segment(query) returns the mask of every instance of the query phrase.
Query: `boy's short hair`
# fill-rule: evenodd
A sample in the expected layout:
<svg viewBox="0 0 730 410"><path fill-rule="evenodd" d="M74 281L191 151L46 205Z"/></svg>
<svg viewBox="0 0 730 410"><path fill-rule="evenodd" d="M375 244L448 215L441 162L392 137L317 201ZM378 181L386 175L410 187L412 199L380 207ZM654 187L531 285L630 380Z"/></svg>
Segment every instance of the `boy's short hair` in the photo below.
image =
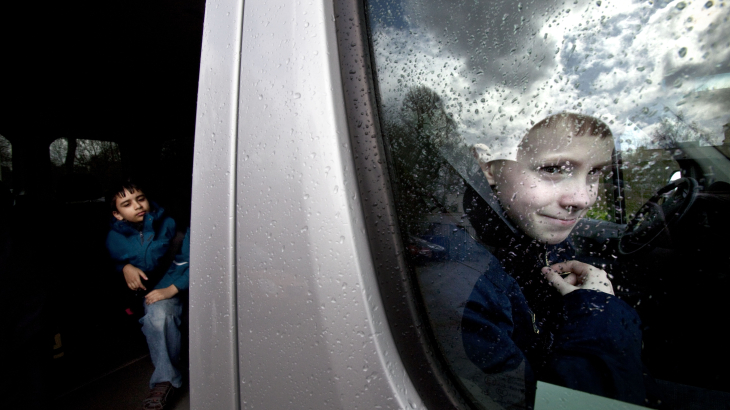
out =
<svg viewBox="0 0 730 410"><path fill-rule="evenodd" d="M607 124L597 118L582 114L567 112L562 112L544 118L534 125L516 140L514 139L509 143L502 142L488 146L483 143L476 143L471 148L471 154L477 159L480 164L485 164L497 160L516 160L519 151L528 139L528 136L536 130L542 128L552 128L561 125L566 125L569 130L576 135L585 135L596 136L600 138L614 138Z"/></svg>
<svg viewBox="0 0 730 410"><path fill-rule="evenodd" d="M109 189L106 197L106 201L109 205L112 212L117 212L118 210L116 206L116 198L125 196L125 190L131 193L138 191L143 191L140 185L135 181L131 178L127 177L128 178L121 179L112 184Z"/></svg>
<svg viewBox="0 0 730 410"><path fill-rule="evenodd" d="M601 138L608 138L613 136L607 124L597 118L582 114L566 112L562 112L547 117L537 123L529 130L527 134L538 128L548 128L559 125L567 125L569 129L577 135L584 135L597 136ZM523 141L526 139L523 136Z"/></svg>

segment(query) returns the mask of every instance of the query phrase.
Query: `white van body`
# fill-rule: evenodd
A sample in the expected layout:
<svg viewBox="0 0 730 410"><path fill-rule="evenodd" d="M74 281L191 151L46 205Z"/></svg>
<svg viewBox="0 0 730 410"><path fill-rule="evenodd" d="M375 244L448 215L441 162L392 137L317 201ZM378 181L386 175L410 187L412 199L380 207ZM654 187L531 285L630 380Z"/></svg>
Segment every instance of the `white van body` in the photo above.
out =
<svg viewBox="0 0 730 410"><path fill-rule="evenodd" d="M394 347L374 273L373 258L368 244L350 143L332 2L318 0L307 2L248 0L244 1L208 1L206 9L196 129L191 250L190 337L191 409L285 408L338 409L417 408L423 407Z"/></svg>

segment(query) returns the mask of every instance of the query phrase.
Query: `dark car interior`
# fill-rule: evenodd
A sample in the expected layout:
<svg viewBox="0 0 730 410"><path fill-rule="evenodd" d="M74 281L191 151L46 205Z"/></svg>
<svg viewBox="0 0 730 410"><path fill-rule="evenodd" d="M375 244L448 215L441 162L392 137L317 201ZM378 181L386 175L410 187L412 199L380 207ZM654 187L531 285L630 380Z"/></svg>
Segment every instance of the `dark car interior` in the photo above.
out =
<svg viewBox="0 0 730 410"><path fill-rule="evenodd" d="M721 369L730 364L730 357L724 353L724 326L716 321L723 309L730 261L727 251L727 234L730 224L727 206L730 200L730 185L721 171L727 168L728 159L720 147L687 144L671 153L681 172L681 178L656 187L656 193L634 213L628 215L627 224L587 220L572 233L583 258L595 264L603 264L611 275L616 294L635 308L641 317L644 337L644 362L649 372L659 380L711 390L728 392L728 376ZM624 206L623 198L616 196L615 201L617 208ZM698 397L711 397L704 391Z"/></svg>
<svg viewBox="0 0 730 410"><path fill-rule="evenodd" d="M0 97L0 135L4 139L2 171L2 254L0 273L3 282L1 339L3 384L0 394L3 404L42 409L50 407L78 408L75 399L92 393L91 383L148 354L137 320L139 312L127 313L124 280L113 272L104 243L111 215L103 199L110 181L129 175L141 183L152 197L182 226L189 226L196 102L205 1L199 0L128 3L44 3L4 2L0 9ZM113 408L110 402L101 407Z"/></svg>

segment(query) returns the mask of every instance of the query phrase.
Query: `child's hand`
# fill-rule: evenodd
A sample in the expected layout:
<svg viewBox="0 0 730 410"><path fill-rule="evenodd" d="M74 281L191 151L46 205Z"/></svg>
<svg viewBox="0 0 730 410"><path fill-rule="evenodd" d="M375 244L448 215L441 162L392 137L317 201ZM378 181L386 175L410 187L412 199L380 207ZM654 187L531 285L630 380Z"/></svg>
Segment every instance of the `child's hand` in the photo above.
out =
<svg viewBox="0 0 730 410"><path fill-rule="evenodd" d="M614 295L613 287L607 276L606 272L591 265L573 260L567 262L555 264L549 267L542 268L542 273L552 286L554 286L563 296L577 289L585 289L596 290ZM565 278L561 277L560 273L569 273Z"/></svg>
<svg viewBox="0 0 730 410"><path fill-rule="evenodd" d="M161 300L168 299L176 295L179 291L175 285L170 285L169 287L161 289L156 289L152 291L145 296L145 304L150 305Z"/></svg>
<svg viewBox="0 0 730 410"><path fill-rule="evenodd" d="M148 280L148 278L143 271L136 267L130 264L126 264L123 269L123 273L127 284L130 289L135 291L141 289L146 290L146 288L143 284L141 279Z"/></svg>

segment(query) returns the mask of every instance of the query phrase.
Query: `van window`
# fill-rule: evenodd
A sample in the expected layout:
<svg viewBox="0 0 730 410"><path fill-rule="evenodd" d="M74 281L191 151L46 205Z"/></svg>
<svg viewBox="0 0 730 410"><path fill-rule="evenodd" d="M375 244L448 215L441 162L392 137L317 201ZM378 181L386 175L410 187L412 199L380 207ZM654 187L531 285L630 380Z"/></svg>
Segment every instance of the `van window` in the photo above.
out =
<svg viewBox="0 0 730 410"><path fill-rule="evenodd" d="M11 184L10 180L12 171L12 144L4 137L0 134L0 180L5 182L7 185Z"/></svg>
<svg viewBox="0 0 730 410"><path fill-rule="evenodd" d="M378 97L378 110L404 250L429 319L431 333L462 393L480 409L496 404L523 409L533 404L535 379L648 406L670 403L681 407L681 395L694 395L709 406L726 401L730 376L722 371L706 371L707 362L724 369L730 362L717 321L721 321L723 292L730 263L725 251L730 220L725 204L730 197L729 125L730 77L729 9L725 2L654 1L625 3L612 1L484 2L390 1L368 0L367 11ZM631 376L641 388L632 390L627 378L610 387L595 381L599 374L587 371L587 380L572 381L563 376L580 347L563 342L565 304L582 294L605 295L605 290L589 289L566 297L541 274L542 267L573 260L604 272L618 309L606 313L595 333L581 335L615 342L625 337L633 338L634 355L613 357L638 371ZM630 330L610 324L618 318L636 318ZM564 181L581 181L583 192ZM692 332L677 332L676 325L692 327ZM506 336L514 346L514 351L501 344ZM652 382L641 379L644 365ZM529 180L531 171L543 179ZM489 326L503 327L490 334ZM516 323L523 312L526 323Z"/></svg>
<svg viewBox="0 0 730 410"><path fill-rule="evenodd" d="M59 188L68 201L87 201L92 200L103 201L106 190L111 182L123 174L121 155L117 142L70 138L59 138L50 144L49 151L54 177L59 180ZM82 185L87 191L84 195L79 192L72 194L68 190L77 191ZM72 198L68 195L75 195L78 197Z"/></svg>

